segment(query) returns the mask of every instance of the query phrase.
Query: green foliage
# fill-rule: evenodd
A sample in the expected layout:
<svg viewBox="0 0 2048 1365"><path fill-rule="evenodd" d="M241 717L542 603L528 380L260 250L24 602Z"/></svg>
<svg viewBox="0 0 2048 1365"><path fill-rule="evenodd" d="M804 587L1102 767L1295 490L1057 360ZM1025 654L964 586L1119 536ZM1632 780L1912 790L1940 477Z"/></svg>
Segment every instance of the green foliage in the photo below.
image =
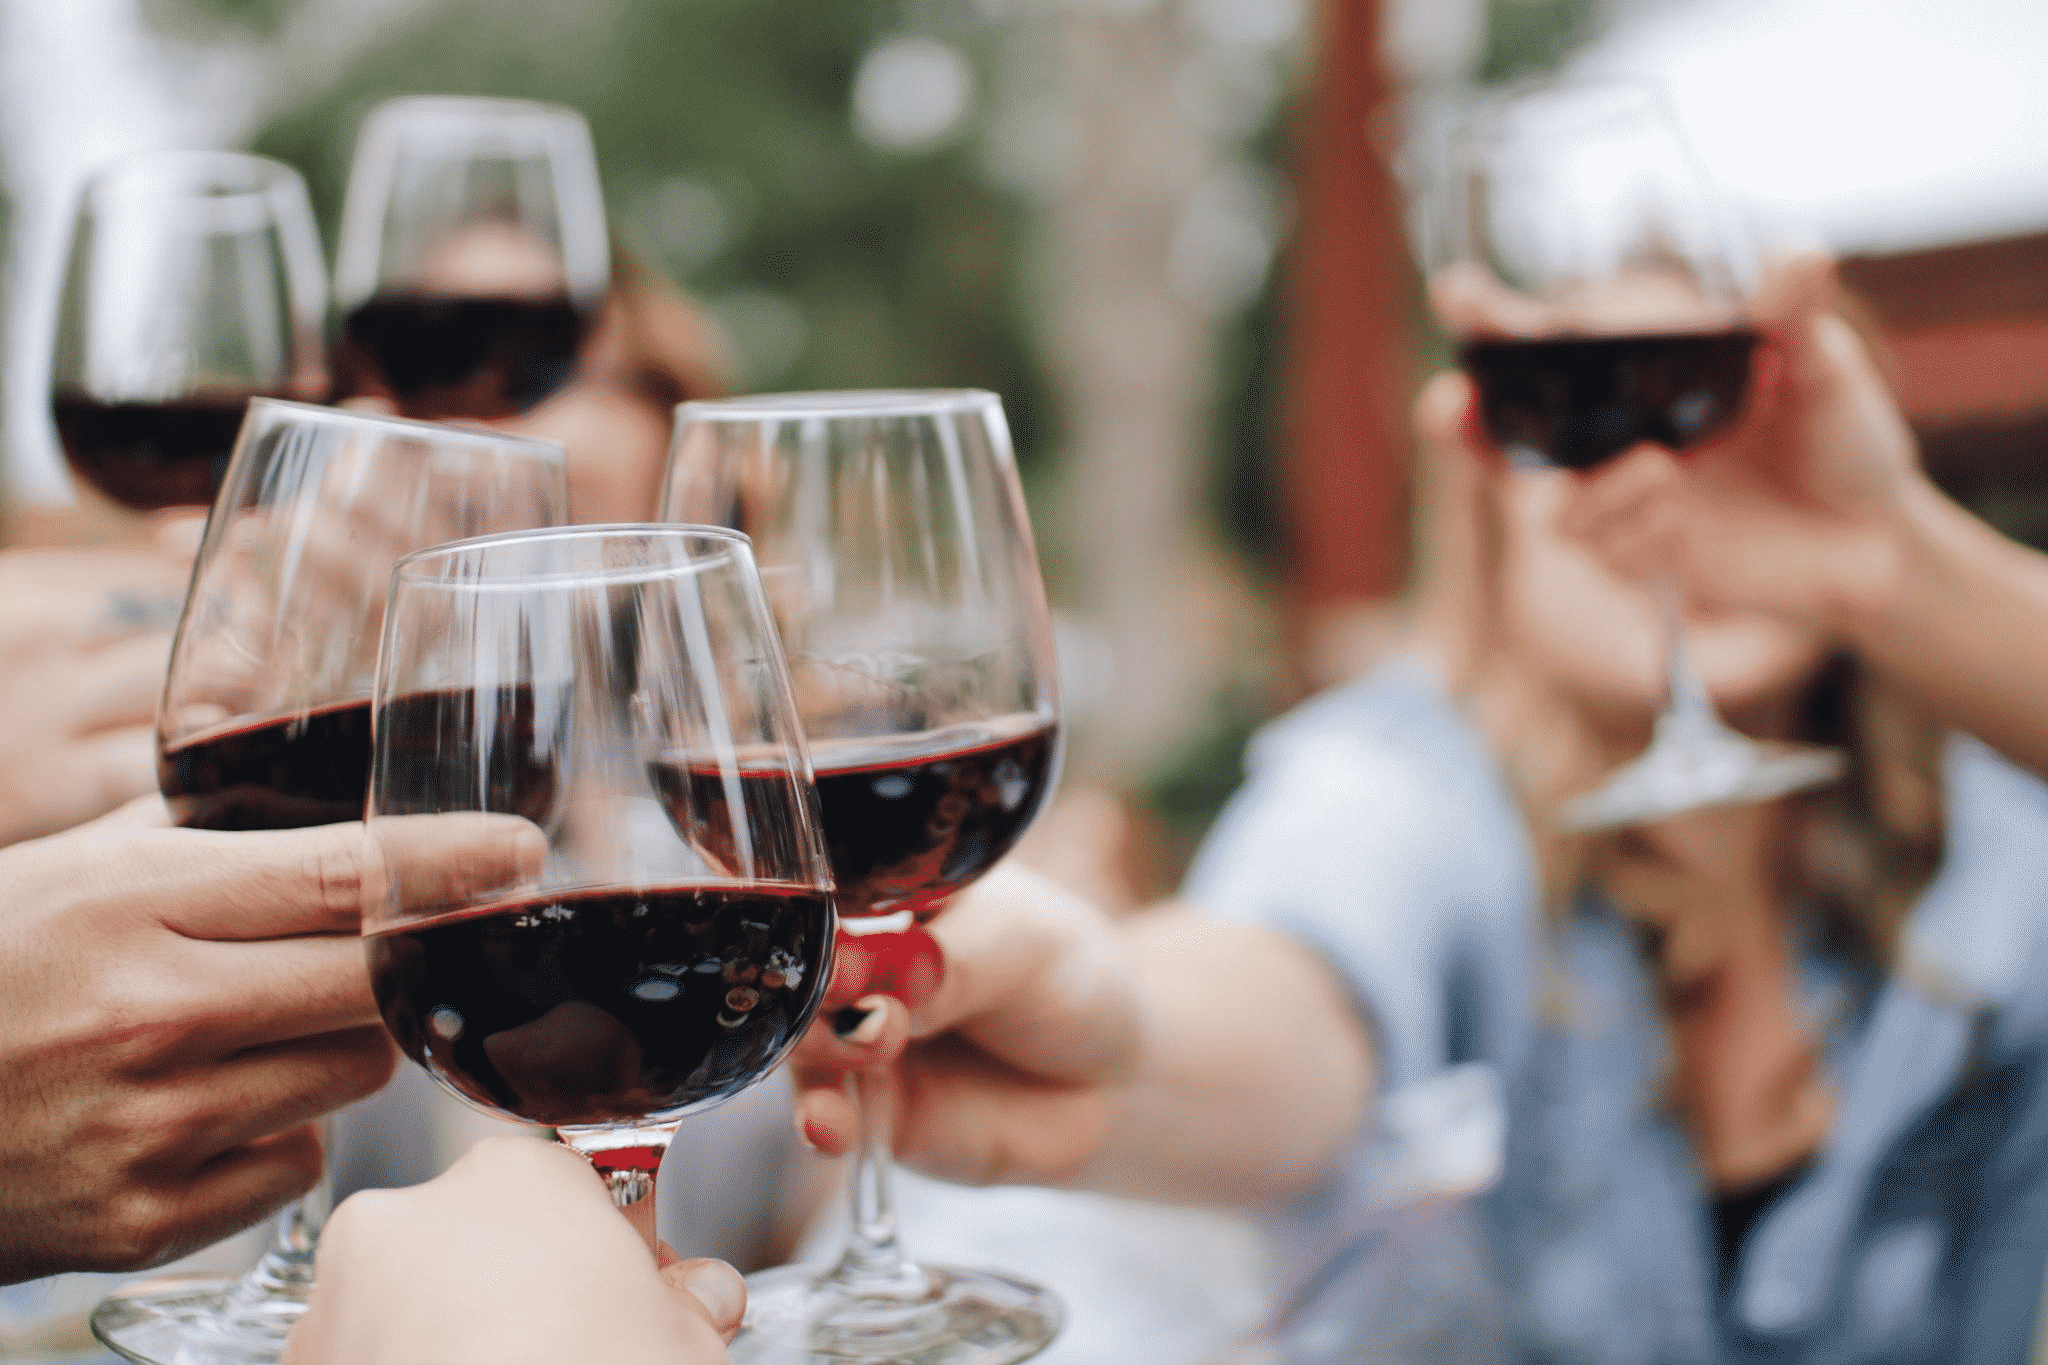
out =
<svg viewBox="0 0 2048 1365"><path fill-rule="evenodd" d="M531 97L579 107L592 124L613 222L634 246L729 319L756 387L799 388L901 385L975 385L1002 392L1027 466L1047 443L1047 389L1027 336L1022 206L982 174L972 129L945 146L915 154L881 151L859 138L850 116L852 78L869 47L905 28L897 3L819 3L801 0L626 0L610 23L560 4L455 0L392 32L317 98L287 111L260 134L257 147L305 169L324 222L336 221L355 127L370 104L395 94L427 92ZM770 321L801 327L801 349L785 360L748 326L765 304ZM945 34L978 60L987 36L971 28Z"/></svg>
<svg viewBox="0 0 2048 1365"><path fill-rule="evenodd" d="M203 40L220 36L224 31L238 30L245 35L272 37L280 31L291 10L293 0L144 0L144 12L152 26L171 34Z"/></svg>
<svg viewBox="0 0 2048 1365"><path fill-rule="evenodd" d="M1485 42L1477 76L1482 85L1504 83L1553 71L1584 39L1596 14L1596 0L1489 0Z"/></svg>

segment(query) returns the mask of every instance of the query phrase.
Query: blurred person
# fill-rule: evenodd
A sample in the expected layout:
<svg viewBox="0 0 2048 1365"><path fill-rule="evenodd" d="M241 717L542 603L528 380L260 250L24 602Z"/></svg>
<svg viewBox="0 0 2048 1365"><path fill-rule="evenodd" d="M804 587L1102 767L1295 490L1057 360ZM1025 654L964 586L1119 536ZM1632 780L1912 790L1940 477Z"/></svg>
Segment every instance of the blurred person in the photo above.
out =
<svg viewBox="0 0 2048 1365"><path fill-rule="evenodd" d="M161 800L148 797L72 832L0 849L0 997L8 1001L9 1025L0 1042L0 1284L71 1270L129 1270L164 1263L247 1225L313 1184L322 1156L313 1118L381 1087L397 1060L373 999L357 933L362 894L379 886L384 866L358 824L245 834L168 828ZM404 829L423 845L421 868L465 890L508 883L528 869L543 849L536 832L519 820L436 816Z"/></svg>
<svg viewBox="0 0 2048 1365"><path fill-rule="evenodd" d="M722 1365L745 1308L745 1284L733 1269L715 1260L681 1260L663 1243L656 1259L616 1208L590 1164L561 1146L498 1137L477 1144L442 1176L415 1188L359 1193L340 1205L325 1228L310 1305L287 1341L285 1365L552 1365L566 1361L638 1361L693 1365Z"/></svg>
<svg viewBox="0 0 2048 1365"><path fill-rule="evenodd" d="M1422 1304L1462 1346L1437 1358L1634 1361L1745 1359L2025 1361L2048 1257L2048 998L2030 984L2048 967L2048 791L1974 742L1947 735L1880 666L1810 618L1724 610L1692 616L1695 655L1722 714L1753 735L1843 744L1851 772L1840 787L1591 838L1555 834L1559 806L1642 745L1663 690L1652 600L1562 526L1583 490L1565 473L1508 469L1475 441L1470 384L1451 374L1425 387L1416 414L1434 489L1410 651L1276 722L1254 743L1250 776L1196 861L1181 902L1116 923L1091 905L1014 869L987 879L930 927L948 961L943 985L913 1012L875 995L854 1038L816 1029L799 1051L800 1131L827 1152L853 1139L842 1072L901 1056L896 1150L937 1176L974 1183L1038 1183L1275 1211L1284 1252L1312 1267L1385 1192L1369 1143L1374 1113L1475 1062L1492 1074L1506 1122L1503 1176L1478 1205L1476 1266ZM1821 291L1803 290L1768 325L1787 383L1764 382L1738 441L1771 442L1784 469L1850 469L1902 430L1867 353L1841 342ZM1503 1339L1456 1329L1495 1313Z"/></svg>

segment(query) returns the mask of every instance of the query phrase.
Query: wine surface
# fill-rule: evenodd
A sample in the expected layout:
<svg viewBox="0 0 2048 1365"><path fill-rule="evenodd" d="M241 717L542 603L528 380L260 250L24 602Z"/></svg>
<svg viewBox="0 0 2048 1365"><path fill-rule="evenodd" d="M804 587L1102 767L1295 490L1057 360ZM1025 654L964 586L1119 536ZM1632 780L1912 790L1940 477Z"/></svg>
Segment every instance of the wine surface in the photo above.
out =
<svg viewBox="0 0 2048 1365"><path fill-rule="evenodd" d="M378 814L389 815L475 810L514 814L545 826L553 815L559 789L558 744L537 742L534 695L531 686L511 685L489 690L455 689L414 692L386 699L378 724L377 746L383 780L378 795ZM449 754L463 754L462 762L450 763Z"/></svg>
<svg viewBox="0 0 2048 1365"><path fill-rule="evenodd" d="M503 417L530 410L572 380L585 327L584 315L567 297L541 298L442 296L394 292L373 297L348 315L335 365L345 394L362 391L366 377L375 376L407 415L418 417Z"/></svg>
<svg viewBox="0 0 2048 1365"><path fill-rule="evenodd" d="M1477 385L1482 423L1493 442L1509 455L1531 454L1552 465L1575 470L1589 469L1645 441L1679 453L1723 435L1739 419L1748 387L1752 354L1760 338L1751 330L1708 333L1557 338L1532 341L1491 339L1468 342L1461 350L1461 362Z"/></svg>
<svg viewBox="0 0 2048 1365"><path fill-rule="evenodd" d="M385 1022L402 1049L456 1093L484 1108L537 1123L561 1125L668 1117L731 1095L769 1072L801 1034L820 1002L830 969L832 922L828 897L808 888L757 883L580 890L525 898L365 937L371 981Z"/></svg>
<svg viewBox="0 0 2048 1365"><path fill-rule="evenodd" d="M211 505L227 466L251 392L198 394L167 402L106 402L69 389L53 394L53 415L61 445L73 470L107 497L134 511Z"/></svg>
<svg viewBox="0 0 2048 1365"><path fill-rule="evenodd" d="M952 894L984 873L1012 848L1042 806L1056 755L1056 727L1033 717L1016 717L974 726L874 739L813 741L812 754L826 843L837 887L834 900L840 916L861 917L911 910L921 919L937 914ZM654 779L678 823L721 858L731 855L719 773L685 764L655 764ZM742 785L762 778L743 772Z"/></svg>
<svg viewBox="0 0 2048 1365"><path fill-rule="evenodd" d="M159 784L175 821L182 826L222 830L286 829L363 819L371 756L371 709L368 700L335 704L303 713L206 732L159 751Z"/></svg>

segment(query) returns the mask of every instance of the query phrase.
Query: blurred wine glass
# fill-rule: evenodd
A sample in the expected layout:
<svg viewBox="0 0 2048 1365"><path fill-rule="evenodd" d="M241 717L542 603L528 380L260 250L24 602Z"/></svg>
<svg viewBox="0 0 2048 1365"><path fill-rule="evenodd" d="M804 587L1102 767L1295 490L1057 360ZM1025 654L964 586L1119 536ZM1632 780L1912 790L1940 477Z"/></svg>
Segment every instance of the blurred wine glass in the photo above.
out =
<svg viewBox="0 0 2048 1365"><path fill-rule="evenodd" d="M336 364L341 393L385 398L408 416L498 418L529 411L574 379L582 342L608 285L609 261L604 208L589 130L582 116L569 108L523 101L459 97L409 97L382 103L365 118L352 162L336 261L335 293L343 319Z"/></svg>
<svg viewBox="0 0 2048 1365"><path fill-rule="evenodd" d="M1683 456L1729 436L1743 422L1759 335L1748 309L1757 266L1749 243L1653 88L1622 81L1563 82L1531 86L1481 103L1454 133L1432 246L1430 297L1475 386L1480 425L1511 463L1586 472L1648 444ZM1649 749L1562 811L1566 829L1589 830L1652 822L1700 807L1769 799L1840 776L1843 758L1835 749L1755 742L1722 724L1687 647L1681 585L1667 576L1652 585L1664 629L1666 696Z"/></svg>
<svg viewBox="0 0 2048 1365"><path fill-rule="evenodd" d="M327 291L319 241L303 181L290 167L262 158L216 150L137 153L111 163L87 179L76 213L56 332L51 401L59 438L73 473L111 500L138 512L209 505L219 487L249 398L262 395L318 401L327 385L323 344Z"/></svg>
<svg viewBox="0 0 2048 1365"><path fill-rule="evenodd" d="M662 515L672 520L730 525L751 535L785 645L814 764L842 931L866 958L913 969L915 948L890 933L931 917L1007 853L1037 816L1054 784L1060 755L1060 715L1051 623L1000 400L983 391L878 391L769 395L679 406ZM1057 1334L1064 1312L1045 1288L999 1271L919 1264L898 1243L889 1189L887 1081L863 1077L864 1135L854 1175L854 1235L836 1265L783 1267L751 1278L748 1329L734 1348L742 1361L792 1348L834 1358L996 1364L1032 1356Z"/></svg>
<svg viewBox="0 0 2048 1365"><path fill-rule="evenodd" d="M371 762L371 697L390 574L399 558L424 547L479 533L563 524L569 511L561 448L529 439L260 398L251 402L224 484L211 513L174 643L158 721L160 788L178 825L219 830L282 829L363 819ZM137 1287L106 1300L93 1316L99 1338L130 1359L162 1365L198 1359L230 1365L266 1365L277 1360L290 1326L304 1310L329 1196L325 1181L280 1215L276 1242L242 1278Z"/></svg>

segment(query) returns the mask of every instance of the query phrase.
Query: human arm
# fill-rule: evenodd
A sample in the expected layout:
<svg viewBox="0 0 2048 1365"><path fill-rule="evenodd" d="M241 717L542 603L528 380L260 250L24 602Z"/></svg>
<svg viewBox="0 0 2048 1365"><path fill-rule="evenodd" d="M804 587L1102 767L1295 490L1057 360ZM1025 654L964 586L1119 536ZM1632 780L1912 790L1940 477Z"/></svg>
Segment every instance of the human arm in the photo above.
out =
<svg viewBox="0 0 2048 1365"><path fill-rule="evenodd" d="M1298 942L1265 926L1226 922L1184 905L1155 908L1120 922L1035 875L1006 865L964 894L931 927L948 964L939 990L912 1014L884 996L859 1000L877 1013L850 1042L816 1027L798 1052L798 1127L816 1147L838 1153L855 1139L854 1113L841 1088L845 1072L901 1060L895 1136L900 1157L943 1178L972 1183L1041 1183L1166 1200L1238 1205L1274 1202L1300 1192L1327 1173L1362 1121L1373 1082L1372 1048L1334 973Z"/></svg>
<svg viewBox="0 0 2048 1365"><path fill-rule="evenodd" d="M310 1307L291 1333L284 1358L288 1365L551 1365L566 1361L642 1361L664 1365L719 1365L745 1311L745 1288L737 1273L717 1261L677 1261L664 1245L661 1265L616 1209L589 1163L557 1145L507 1135L486 1139L437 1179L408 1189L361 1192L340 1205L324 1230Z"/></svg>
<svg viewBox="0 0 2048 1365"><path fill-rule="evenodd" d="M137 827L163 814L154 797L71 833L0 850L0 997L9 1003L0 1042L0 1284L67 1270L119 1270L159 1264L232 1233L312 1185L322 1162L312 1118L379 1089L396 1061L372 997L357 933L362 896L381 893L384 864L357 824L251 834ZM427 817L413 827L416 839L439 850L417 873L481 887L503 883L541 855L539 835L521 821L483 817Z"/></svg>

